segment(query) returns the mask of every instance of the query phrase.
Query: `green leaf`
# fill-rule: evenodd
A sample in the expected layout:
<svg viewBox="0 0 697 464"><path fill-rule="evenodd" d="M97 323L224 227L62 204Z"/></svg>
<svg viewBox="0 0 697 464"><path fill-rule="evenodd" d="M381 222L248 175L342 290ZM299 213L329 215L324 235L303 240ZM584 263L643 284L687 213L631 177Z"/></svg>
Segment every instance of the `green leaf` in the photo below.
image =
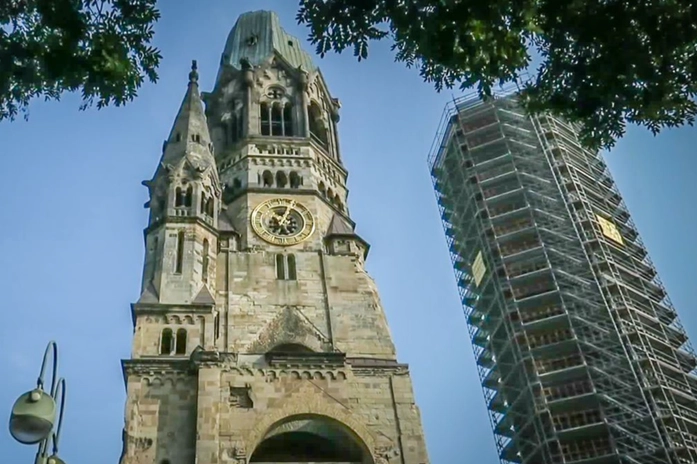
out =
<svg viewBox="0 0 697 464"><path fill-rule="evenodd" d="M311 40L322 57L329 50L340 52L351 46L359 61L367 58L370 40L392 39L396 60L418 67L424 80L432 83L437 91L458 86L464 91L475 87L482 98L491 94L494 84L515 81L530 65L529 49L533 49L543 58L537 74L525 87L524 100L527 110L533 113L547 111L580 125L582 141L591 148L610 147L625 133L627 124L641 125L655 133L664 128L694 123L697 112L697 10L688 2L671 1L647 2L632 0L578 0L570 2L555 0L415 0L408 1L386 0L301 0L297 20L309 26ZM388 32L376 33L385 24Z"/></svg>

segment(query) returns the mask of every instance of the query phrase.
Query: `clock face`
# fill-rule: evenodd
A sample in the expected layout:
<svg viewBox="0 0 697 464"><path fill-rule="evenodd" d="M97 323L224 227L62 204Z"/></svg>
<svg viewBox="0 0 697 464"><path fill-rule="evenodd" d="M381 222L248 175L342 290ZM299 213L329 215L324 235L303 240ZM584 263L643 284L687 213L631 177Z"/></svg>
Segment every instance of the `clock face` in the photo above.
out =
<svg viewBox="0 0 697 464"><path fill-rule="evenodd" d="M282 198L275 198L264 202L257 206L252 213L251 218L253 230L264 240L275 245L294 245L307 239L313 233L315 225L312 215L306 207L292 199Z"/></svg>

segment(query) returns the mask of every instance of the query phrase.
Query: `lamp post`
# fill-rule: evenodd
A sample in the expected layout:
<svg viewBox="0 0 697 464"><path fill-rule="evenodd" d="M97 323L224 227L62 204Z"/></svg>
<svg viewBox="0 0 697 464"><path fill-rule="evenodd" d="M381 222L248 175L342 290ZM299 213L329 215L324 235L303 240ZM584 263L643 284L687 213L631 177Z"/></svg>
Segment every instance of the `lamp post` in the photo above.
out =
<svg viewBox="0 0 697 464"><path fill-rule="evenodd" d="M58 371L58 348L55 342L51 340L46 347L36 388L21 395L16 401L12 409L9 426L10 433L14 439L20 443L30 445L38 444L38 449L34 464L66 464L63 460L58 457L58 446L65 402L66 387L65 379L57 377ZM44 380L49 354L52 354L52 372L50 389L47 393L44 389ZM52 445L51 456L48 455L49 444Z"/></svg>

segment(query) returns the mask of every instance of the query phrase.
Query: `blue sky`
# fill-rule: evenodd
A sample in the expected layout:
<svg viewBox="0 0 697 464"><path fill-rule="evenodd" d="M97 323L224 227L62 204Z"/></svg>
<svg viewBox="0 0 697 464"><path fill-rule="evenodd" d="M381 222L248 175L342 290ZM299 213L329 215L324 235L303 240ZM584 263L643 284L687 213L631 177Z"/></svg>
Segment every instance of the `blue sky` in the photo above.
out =
<svg viewBox="0 0 697 464"><path fill-rule="evenodd" d="M146 190L139 182L151 177L184 92L191 60L198 59L202 88L211 89L226 37L238 14L250 9L272 9L278 12L285 29L305 39L305 28L295 25L296 1L209 1L205 2L161 2L162 18L157 27L156 43L164 54L159 84L146 86L136 102L126 107L78 112L79 97L72 95L59 102L32 104L29 122L0 122L0 196L3 200L0 234L0 293L5 321L0 326L0 420L6 421L16 396L33 387L46 341L56 339L60 347L60 372L68 380L68 400L60 453L68 464L116 463L120 454L125 395L119 362L130 355L131 327L129 304L137 299L142 267ZM377 280L401 360L410 363L432 463L494 464L498 463L425 159L443 108L453 93L438 94L413 71L393 61L388 42L374 45L369 60L358 64L350 53L317 59L334 96L343 101L340 131L343 157L349 171L350 206L360 234L373 245L367 268ZM691 336L697 336L697 288L693 280L697 251L694 234L697 229L696 129L684 128L665 132L658 137L634 128L608 156L608 162L664 282ZM36 449L14 443L5 429L0 431L0 454L3 462L30 463Z"/></svg>

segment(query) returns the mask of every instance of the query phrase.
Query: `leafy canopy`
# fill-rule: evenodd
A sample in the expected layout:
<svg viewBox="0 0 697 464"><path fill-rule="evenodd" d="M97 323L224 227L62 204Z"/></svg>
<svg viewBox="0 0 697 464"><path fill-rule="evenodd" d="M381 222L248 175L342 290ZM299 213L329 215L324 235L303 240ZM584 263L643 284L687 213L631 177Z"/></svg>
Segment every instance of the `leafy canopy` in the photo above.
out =
<svg viewBox="0 0 697 464"><path fill-rule="evenodd" d="M581 137L588 146L609 148L624 134L627 122L643 126L657 134L662 128L694 123L697 106L694 102L697 84L697 3L684 0L301 0L298 21L309 25L311 39L321 57L331 50L338 52L350 47L359 60L367 58L369 41L392 37L397 60L405 62L408 67L418 66L425 81L433 83L438 91L458 85L464 90L475 87L481 97L490 96L496 86L519 79L531 63L530 49L537 50L542 61L534 77L525 81L522 94L527 109L532 113L547 111L582 126Z"/></svg>
<svg viewBox="0 0 697 464"><path fill-rule="evenodd" d="M153 25L161 15L155 7L156 0L0 0L0 120L13 119L21 112L26 118L29 101L35 97L58 100L63 92L81 90L83 99L81 110L95 104L99 108L112 104L119 106L135 98L146 77L154 83L158 77L156 71L161 58L159 51L150 45L153 35Z"/></svg>

